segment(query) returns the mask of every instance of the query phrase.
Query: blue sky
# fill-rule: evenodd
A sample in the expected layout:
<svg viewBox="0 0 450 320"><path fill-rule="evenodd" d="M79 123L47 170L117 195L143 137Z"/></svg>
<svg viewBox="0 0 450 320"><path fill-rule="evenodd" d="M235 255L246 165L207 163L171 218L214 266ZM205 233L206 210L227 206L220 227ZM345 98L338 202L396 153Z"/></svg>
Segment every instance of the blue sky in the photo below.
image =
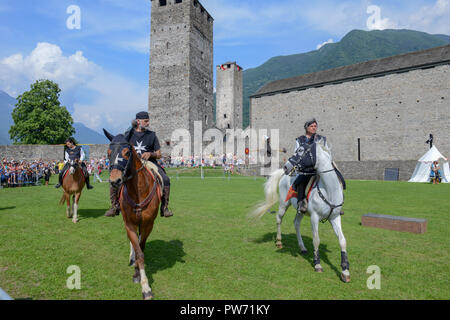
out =
<svg viewBox="0 0 450 320"><path fill-rule="evenodd" d="M135 113L147 108L150 25L150 0L0 0L0 88L14 97L28 89L31 83L40 78L48 78L57 82L62 89L61 101L71 112L76 122L81 122L99 132L103 126L115 132L124 130ZM273 56L294 54L316 50L322 43L337 42L352 29L411 29L436 34L450 34L450 0L375 0L371 1L321 0L315 1L293 0L199 0L214 19L214 65L227 61L236 61L246 69L259 66ZM72 13L66 11L72 4L80 8L80 29L69 29L66 24Z"/></svg>

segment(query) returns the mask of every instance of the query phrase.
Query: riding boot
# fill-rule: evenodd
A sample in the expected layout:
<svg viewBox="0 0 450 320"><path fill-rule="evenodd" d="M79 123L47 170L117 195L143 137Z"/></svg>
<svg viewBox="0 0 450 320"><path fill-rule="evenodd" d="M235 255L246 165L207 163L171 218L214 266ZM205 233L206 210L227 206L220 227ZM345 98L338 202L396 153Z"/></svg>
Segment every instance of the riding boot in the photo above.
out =
<svg viewBox="0 0 450 320"><path fill-rule="evenodd" d="M161 217L169 217L173 216L173 213L168 209L170 190L170 186L165 186L164 189L162 197L161 205L160 209L160 213Z"/></svg>
<svg viewBox="0 0 450 320"><path fill-rule="evenodd" d="M307 211L307 200L305 196L305 192L304 187L305 189L304 183L300 183L297 187L298 196L297 201L298 199L298 213L300 213L305 214Z"/></svg>
<svg viewBox="0 0 450 320"><path fill-rule="evenodd" d="M83 167L82 169L85 179L87 189L93 189L93 186L90 185L89 178L89 174L86 167Z"/></svg>
<svg viewBox="0 0 450 320"><path fill-rule="evenodd" d="M115 217L115 216L120 214L120 206L118 196L118 189L110 185L110 193L111 207L105 214L105 216L110 217Z"/></svg>
<svg viewBox="0 0 450 320"><path fill-rule="evenodd" d="M308 202L306 198L302 200L300 207L300 212L304 214L307 212L308 206Z"/></svg>
<svg viewBox="0 0 450 320"><path fill-rule="evenodd" d="M59 178L58 182L59 181L55 186L55 188L57 188L61 187L62 183L63 175L64 170L61 170L59 174Z"/></svg>

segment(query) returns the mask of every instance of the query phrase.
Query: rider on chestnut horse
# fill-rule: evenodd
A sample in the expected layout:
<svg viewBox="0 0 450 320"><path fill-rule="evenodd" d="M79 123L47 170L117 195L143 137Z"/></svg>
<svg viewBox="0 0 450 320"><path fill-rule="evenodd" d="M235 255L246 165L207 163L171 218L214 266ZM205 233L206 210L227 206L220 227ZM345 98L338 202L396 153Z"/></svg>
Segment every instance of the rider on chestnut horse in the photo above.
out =
<svg viewBox="0 0 450 320"><path fill-rule="evenodd" d="M161 158L160 144L155 132L149 130L149 117L148 112L143 111L138 113L131 129L132 133L129 141L134 147L141 160L149 161L156 165L159 173L163 180L164 187L160 211L161 216L168 217L173 216L173 213L168 209L170 190L170 180L165 171L158 163L157 160ZM120 214L120 207L118 198L119 194L119 190L110 183L110 196L112 207L105 214L105 216L112 217ZM127 131L124 136L128 136L129 131Z"/></svg>
<svg viewBox="0 0 450 320"><path fill-rule="evenodd" d="M69 168L69 164L70 160L79 160L81 164L82 171L85 178L87 189L91 189L94 187L89 184L89 174L86 165L84 164L85 154L81 146L77 146L74 138L70 137L65 141L67 148L65 152L65 161L64 159L65 164L63 168L59 174L59 183L55 185L55 189L61 187L66 170Z"/></svg>

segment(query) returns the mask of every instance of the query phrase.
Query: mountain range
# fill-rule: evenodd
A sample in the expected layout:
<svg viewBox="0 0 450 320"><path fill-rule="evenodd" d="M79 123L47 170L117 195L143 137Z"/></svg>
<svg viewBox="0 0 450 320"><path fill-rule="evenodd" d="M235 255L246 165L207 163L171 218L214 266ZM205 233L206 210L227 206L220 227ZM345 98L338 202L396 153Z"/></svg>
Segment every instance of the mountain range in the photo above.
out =
<svg viewBox="0 0 450 320"><path fill-rule="evenodd" d="M344 66L362 62L431 48L450 44L450 35L433 35L423 32L408 30L376 30L370 31L352 30L342 38L339 42L326 44L319 49L310 52L284 56L273 57L258 67L243 70L243 93L244 97L243 108L243 128L247 127L249 123L249 96L255 93L263 86L272 81Z"/></svg>

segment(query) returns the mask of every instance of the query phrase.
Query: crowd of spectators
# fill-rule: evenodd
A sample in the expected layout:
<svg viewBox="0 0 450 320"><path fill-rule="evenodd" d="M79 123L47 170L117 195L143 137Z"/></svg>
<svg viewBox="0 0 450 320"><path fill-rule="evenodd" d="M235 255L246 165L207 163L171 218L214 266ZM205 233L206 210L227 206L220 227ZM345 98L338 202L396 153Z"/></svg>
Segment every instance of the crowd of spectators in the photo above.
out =
<svg viewBox="0 0 450 320"><path fill-rule="evenodd" d="M43 159L26 161L3 158L0 164L0 182L2 187L18 187L39 185L43 184L48 185L50 178L52 174L58 174L64 168L64 160L59 160L43 161ZM85 161L89 174L94 176L94 181L97 180L102 183L100 175L104 170L108 168L109 163L108 158L104 157L100 159L92 159L89 161Z"/></svg>
<svg viewBox="0 0 450 320"><path fill-rule="evenodd" d="M10 160L3 158L0 164L0 175L1 185L4 187L18 187L36 185L41 184L41 179L45 180L47 184L52 173L54 173L55 161L49 161L45 162L41 160L26 161Z"/></svg>
<svg viewBox="0 0 450 320"><path fill-rule="evenodd" d="M226 171L233 171L237 167L243 167L249 164L244 159L230 153L231 154L224 154L220 156L215 156L211 155L204 157L200 160L200 156L191 156L185 158L181 156L178 157L165 159L163 163L169 167L176 168L197 168L201 166L214 168L218 167L222 167Z"/></svg>
<svg viewBox="0 0 450 320"><path fill-rule="evenodd" d="M48 184L51 175L58 174L64 168L64 160L59 160L43 161L43 159L26 161L22 160L8 160L4 157L0 165L1 186L6 187L17 187ZM234 172L236 168L245 166L247 165L245 160L232 154L224 154L220 156L210 155L201 159L201 162L199 156L192 156L185 158L181 156L174 158L167 158L159 160L160 166L168 168L197 168L201 166L213 168L222 167L224 171ZM103 171L108 169L109 164L109 160L106 156L92 159L85 161L89 174L93 176L95 181L103 182L100 176Z"/></svg>

